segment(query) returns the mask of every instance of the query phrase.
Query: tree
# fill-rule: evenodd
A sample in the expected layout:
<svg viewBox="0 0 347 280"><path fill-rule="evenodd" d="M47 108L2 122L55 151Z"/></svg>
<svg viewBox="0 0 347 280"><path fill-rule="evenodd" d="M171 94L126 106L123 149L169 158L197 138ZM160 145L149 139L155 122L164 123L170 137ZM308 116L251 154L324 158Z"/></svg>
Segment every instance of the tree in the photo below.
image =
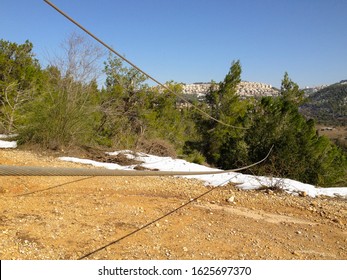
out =
<svg viewBox="0 0 347 280"><path fill-rule="evenodd" d="M82 83L87 84L97 80L100 76L102 72L101 66L101 59L105 56L105 52L99 47L85 37L76 33L71 33L63 42L61 45L61 49L63 50L63 55L56 55L49 59L50 65L58 68L61 73L62 77L68 78L72 78L73 81Z"/></svg>
<svg viewBox="0 0 347 280"><path fill-rule="evenodd" d="M23 116L23 120L20 132L20 137L22 142L30 141L42 144L50 148L58 148L63 146L87 144L93 141L96 115L98 111L98 104L96 104L98 91L95 79L97 66L97 62L101 55L92 44L86 43L86 40L76 34L72 34L66 42L65 52L65 56L55 60L44 72L44 87L41 94L37 95L26 107Z"/></svg>
<svg viewBox="0 0 347 280"><path fill-rule="evenodd" d="M304 98L304 91L299 89L299 86L290 79L288 74L289 73L285 72L281 85L280 96L282 96L283 100L289 102L291 102L299 106L303 104Z"/></svg>
<svg viewBox="0 0 347 280"><path fill-rule="evenodd" d="M108 145L115 146L121 148L135 148L139 136L143 134L145 130L145 125L142 116L147 107L146 100L146 94L147 86L143 83L147 78L137 70L132 68L125 67L121 59L110 55L105 65L104 73L106 74L106 89L103 91L101 99L101 119L99 128L97 129L100 143L108 143Z"/></svg>
<svg viewBox="0 0 347 280"><path fill-rule="evenodd" d="M245 136L245 140L249 148L249 162L254 162L259 160L264 157L273 144L275 148L266 163L253 169L256 174L271 174L277 176L295 179L304 182L324 186L336 184L346 176L346 158L341 151L325 137L321 137L316 133L315 124L312 119L306 120L299 112L299 106L302 102L303 94L295 83L290 80L286 72L282 81L281 91L279 97L264 97L257 104L254 113L254 119L252 127L247 132Z"/></svg>
<svg viewBox="0 0 347 280"><path fill-rule="evenodd" d="M209 112L214 118L219 120L227 125L220 124L210 119L200 119L198 126L202 133L202 147L203 153L209 162L223 168L233 167L243 163L244 161L240 155L247 155L247 147L243 140L243 130L234 127L243 127L247 121L248 102L240 99L237 93L238 86L241 80L241 68L240 61L234 61L231 66L229 71L224 80L217 86L213 84L206 98L207 103Z"/></svg>
<svg viewBox="0 0 347 280"><path fill-rule="evenodd" d="M172 144L177 151L181 154L184 145L187 140L192 138L195 133L195 128L190 116L190 109L188 105L181 102L176 95L183 95L183 90L182 85L173 82L169 82L165 84L170 90L165 89L164 91L153 89L149 91L148 98L148 108L144 115L145 121L147 125L147 132L145 136L146 139L162 139ZM177 94L173 96L172 91Z"/></svg>
<svg viewBox="0 0 347 280"><path fill-rule="evenodd" d="M153 87L151 88L145 83L146 77L136 69L124 66L121 59L111 56L105 64L106 82L106 89L102 96L102 119L100 123L99 133L101 142L112 140L109 144L118 148L137 149L146 149L146 147L156 144L169 147L171 145L181 151L188 133L185 115L186 111L177 101L177 97L173 95L168 91ZM174 91L178 94L182 93L182 86L174 83L167 83L167 87Z"/></svg>
<svg viewBox="0 0 347 280"><path fill-rule="evenodd" d="M0 129L7 133L13 133L17 128L20 108L32 98L35 92L39 90L39 85L41 77L41 71L40 66L32 51L33 47L32 42L27 41L23 44L12 43L8 41L0 40Z"/></svg>

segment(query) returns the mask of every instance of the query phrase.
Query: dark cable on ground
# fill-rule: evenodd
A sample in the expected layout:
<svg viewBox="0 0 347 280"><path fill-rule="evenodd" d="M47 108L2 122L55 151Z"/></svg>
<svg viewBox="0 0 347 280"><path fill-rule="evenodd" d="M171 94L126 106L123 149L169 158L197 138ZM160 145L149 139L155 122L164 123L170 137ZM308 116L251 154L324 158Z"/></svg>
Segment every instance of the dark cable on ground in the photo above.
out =
<svg viewBox="0 0 347 280"><path fill-rule="evenodd" d="M198 196L192 199L178 207L165 214L150 222L131 232L115 240L84 255L78 258L78 260L82 260L87 258L92 255L105 249L108 247L120 242L121 241L143 230L157 222L172 214L176 213L176 212L203 197L210 193L216 189L230 181L233 178L231 178L226 181L222 183L217 186L215 186Z"/></svg>
<svg viewBox="0 0 347 280"><path fill-rule="evenodd" d="M76 180L67 182L57 185L49 187L49 188L37 190L30 192L13 196L14 197L19 197L26 196L34 194L41 192L42 192L56 188L61 187L65 185L71 184L77 182L83 181L89 179L94 178L94 176L90 176L90 177L81 178Z"/></svg>
<svg viewBox="0 0 347 280"><path fill-rule="evenodd" d="M266 160L272 151L273 145L270 150L266 156L261 160L255 163L242 167L234 169L217 171L148 171L126 170L93 169L85 168L63 168L55 167L21 166L16 166L0 165L0 176L173 176L208 175L212 175L221 174L240 171L248 169L261 163Z"/></svg>
<svg viewBox="0 0 347 280"><path fill-rule="evenodd" d="M219 187L223 185L228 182L230 182L232 178L231 178L217 186L213 187L200 195L194 198L182 205L165 214L158 218L152 221L128 234L124 235L124 236L101 247L78 258L78 260L86 259L88 257L108 247L117 243L118 243L126 238L131 236L144 229L148 227L162 219L178 211L184 207L185 207L193 202L194 202L206 195L210 193ZM265 158L260 161L256 163L251 165L251 167L261 163L262 162L267 159L271 152L273 148L273 145Z"/></svg>

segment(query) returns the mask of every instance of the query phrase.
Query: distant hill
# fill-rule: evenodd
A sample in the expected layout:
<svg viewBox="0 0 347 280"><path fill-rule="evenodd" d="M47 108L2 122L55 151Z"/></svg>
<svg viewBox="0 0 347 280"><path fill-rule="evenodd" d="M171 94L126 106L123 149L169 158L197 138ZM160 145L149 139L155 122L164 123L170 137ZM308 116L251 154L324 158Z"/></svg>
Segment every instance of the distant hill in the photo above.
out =
<svg viewBox="0 0 347 280"><path fill-rule="evenodd" d="M343 80L337 83L330 85L325 85L308 88L303 89L307 100L305 104L301 106L300 110L306 117L315 119L319 123L327 125L340 126L347 126L347 80ZM243 98L247 98L251 97L260 98L264 96L276 96L279 94L279 90L265 83L242 81L238 87L238 94ZM204 100L204 97L211 87L211 83L207 83L199 82L200 83L186 84L182 84L183 89L183 93L186 99L191 101L196 100Z"/></svg>
<svg viewBox="0 0 347 280"><path fill-rule="evenodd" d="M324 87L314 92L311 92L308 96L307 102L300 108L301 112L306 116L310 118L316 119L319 123L333 125L340 125L347 126L347 80L340 81L341 82Z"/></svg>

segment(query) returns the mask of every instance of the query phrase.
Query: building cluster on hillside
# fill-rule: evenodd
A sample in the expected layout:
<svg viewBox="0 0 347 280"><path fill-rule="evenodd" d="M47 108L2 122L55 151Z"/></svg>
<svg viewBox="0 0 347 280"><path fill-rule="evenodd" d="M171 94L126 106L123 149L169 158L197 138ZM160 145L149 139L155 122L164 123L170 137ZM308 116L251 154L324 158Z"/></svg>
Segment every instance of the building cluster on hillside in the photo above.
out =
<svg viewBox="0 0 347 280"><path fill-rule="evenodd" d="M239 85L238 90L238 94L242 97L251 97L274 96L278 95L278 90L267 84L256 82L250 82L242 81ZM210 83L196 83L192 84L183 84L183 94L193 94L201 97L207 94L212 84ZM218 87L218 84L215 85Z"/></svg>
<svg viewBox="0 0 347 280"><path fill-rule="evenodd" d="M253 96L255 97L270 96L274 96L278 95L279 91L270 85L262 83L256 82L248 82L242 81L239 85L238 94L241 96L245 96L249 97Z"/></svg>

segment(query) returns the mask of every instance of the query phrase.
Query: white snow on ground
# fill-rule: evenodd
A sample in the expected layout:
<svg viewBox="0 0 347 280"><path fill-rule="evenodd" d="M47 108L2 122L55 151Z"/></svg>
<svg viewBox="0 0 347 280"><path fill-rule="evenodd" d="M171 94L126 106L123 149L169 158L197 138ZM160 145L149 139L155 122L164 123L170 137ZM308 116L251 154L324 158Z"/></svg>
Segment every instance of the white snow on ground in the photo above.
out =
<svg viewBox="0 0 347 280"><path fill-rule="evenodd" d="M231 182L237 184L238 187L242 189L256 189L262 187L272 187L277 186L290 193L296 194L300 192L304 192L311 197L322 195L331 196L338 196L347 198L347 187L343 188L319 188L309 184L305 184L291 179L273 178L262 176L254 176L233 172L228 173L211 175L183 176L184 177L198 179L204 181L206 185L221 186ZM181 159L174 159L170 157L162 157L140 153L134 153L128 150L124 150L111 153L108 155L117 155L120 153L125 154L128 158L135 159L142 162L141 166L151 169L156 169L162 171L220 171L219 169L215 169L185 161ZM97 167L102 167L114 170L133 170L136 165L124 166L116 164L99 162L87 159L82 159L71 157L61 157L60 160L91 165ZM0 140L0 148L17 148L17 141L10 141ZM16 135L6 135L0 134L0 139L8 139Z"/></svg>
<svg viewBox="0 0 347 280"><path fill-rule="evenodd" d="M309 184L305 184L291 179L273 178L262 176L254 176L233 172L228 173L211 175L183 176L184 177L198 179L204 181L206 185L221 186L231 182L236 184L239 188L248 190L251 189L256 189L260 187L272 187L277 186L290 193L296 194L300 192L304 192L311 197L322 195L331 196L338 196L347 198L347 188L319 188ZM152 169L157 169L161 171L219 171L219 169L215 169L185 161L181 159L174 159L170 157L162 157L140 153L134 153L128 150L114 152L108 154L115 155L122 153L124 154L129 158L138 160L143 162L141 166ZM62 157L61 160L90 164L94 166L103 167L110 169L115 169L131 170L136 166L121 166L117 164L109 163L103 163L89 160L67 157Z"/></svg>
<svg viewBox="0 0 347 280"><path fill-rule="evenodd" d="M16 148L17 146L17 142L15 141L6 141L0 140L0 148Z"/></svg>
<svg viewBox="0 0 347 280"><path fill-rule="evenodd" d="M17 142L15 141L11 141L1 140L2 139L6 139L11 138L16 136L18 135L12 135L0 134L0 144L0 148L16 148L17 146Z"/></svg>
<svg viewBox="0 0 347 280"><path fill-rule="evenodd" d="M129 169L130 168L113 163L108 163L98 162L93 160L85 159L81 159L73 157L61 157L58 159L65 161L77 163L86 164L91 165L97 167L102 167L113 170ZM132 169L131 167L130 169Z"/></svg>

